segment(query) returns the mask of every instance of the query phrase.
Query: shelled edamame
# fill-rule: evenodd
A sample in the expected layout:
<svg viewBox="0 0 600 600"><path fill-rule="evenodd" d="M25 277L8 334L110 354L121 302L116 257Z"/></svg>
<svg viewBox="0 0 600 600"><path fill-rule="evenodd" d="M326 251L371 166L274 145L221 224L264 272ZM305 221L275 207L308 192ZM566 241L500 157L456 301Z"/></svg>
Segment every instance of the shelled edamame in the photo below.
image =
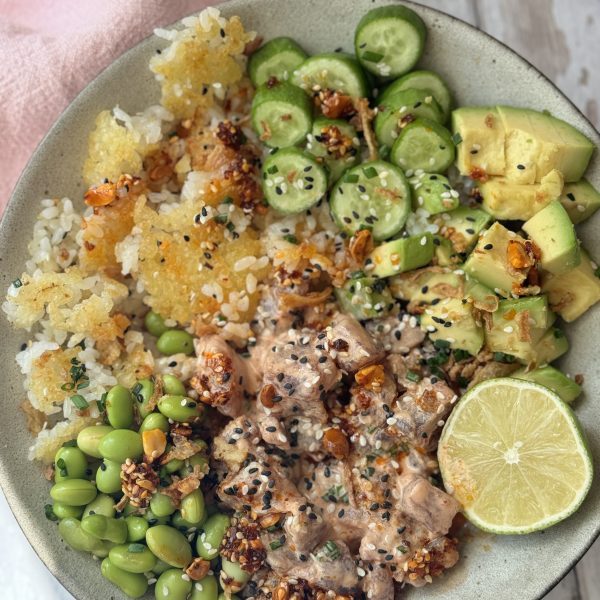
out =
<svg viewBox="0 0 600 600"><path fill-rule="evenodd" d="M197 582L184 573L194 559L216 558L230 521L229 517L210 507L211 516L207 521L207 508L202 489L198 487L180 498L170 495L169 486L195 472L198 466L206 474L208 462L206 441L192 437L196 453L186 458L163 461L162 457L173 448L175 442L170 433L172 427L195 427L203 418L203 406L188 396L184 382L169 374L159 379L143 379L130 389L117 384L106 393L104 417L108 423L89 426L83 429L75 440L66 443L55 454L55 482L49 493L54 503L45 507L47 517L58 522L58 532L64 541L75 550L89 553L102 560L101 569L102 575L129 597L137 598L145 594L150 584L155 581L154 597L172 600L216 600L220 591L217 577L212 574L205 575ZM240 586L251 577L233 563L225 565ZM155 316L148 320L154 332L159 333ZM143 481L129 474L143 473ZM122 501L125 493L127 504Z"/></svg>

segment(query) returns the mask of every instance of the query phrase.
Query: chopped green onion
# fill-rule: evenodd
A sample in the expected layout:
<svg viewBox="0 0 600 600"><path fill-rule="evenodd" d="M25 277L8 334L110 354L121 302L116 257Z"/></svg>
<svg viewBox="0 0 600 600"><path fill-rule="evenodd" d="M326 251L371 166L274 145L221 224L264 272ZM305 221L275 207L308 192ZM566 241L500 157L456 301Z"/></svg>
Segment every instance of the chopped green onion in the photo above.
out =
<svg viewBox="0 0 600 600"><path fill-rule="evenodd" d="M357 183L359 180L359 176L356 174L348 174L347 176L346 174L345 181L348 183Z"/></svg>
<svg viewBox="0 0 600 600"><path fill-rule="evenodd" d="M363 172L368 179L371 179L377 176L378 174L377 170L373 167L369 166L365 168L364 167Z"/></svg>
<svg viewBox="0 0 600 600"><path fill-rule="evenodd" d="M296 236L292 234L286 234L288 235L284 235L283 239L288 242L292 244L298 244L298 240Z"/></svg>
<svg viewBox="0 0 600 600"><path fill-rule="evenodd" d="M84 397L78 394L74 395L70 398L73 404L79 409L84 409L89 407L89 403L86 401Z"/></svg>
<svg viewBox="0 0 600 600"><path fill-rule="evenodd" d="M420 375L417 373L409 370L408 372L407 370L406 378L410 381L415 382L419 382L421 379Z"/></svg>
<svg viewBox="0 0 600 600"><path fill-rule="evenodd" d="M459 145L463 140L462 135L461 137L460 133L457 132L453 134L452 139L452 140L455 145Z"/></svg>
<svg viewBox="0 0 600 600"><path fill-rule="evenodd" d="M509 364L514 362L516 358L512 355L506 353L500 352L495 352L494 351L493 356L494 361L499 362L505 363Z"/></svg>
<svg viewBox="0 0 600 600"><path fill-rule="evenodd" d="M219 214L214 217L213 220L218 223L223 224L227 223L228 219L228 215L226 214Z"/></svg>
<svg viewBox="0 0 600 600"><path fill-rule="evenodd" d="M18 288L22 287L23 284L22 281L18 278L12 282L13 287Z"/></svg>
<svg viewBox="0 0 600 600"><path fill-rule="evenodd" d="M382 54L370 51L366 51L362 53L361 58L362 58L367 61L376 63L380 61L380 60L385 57Z"/></svg>

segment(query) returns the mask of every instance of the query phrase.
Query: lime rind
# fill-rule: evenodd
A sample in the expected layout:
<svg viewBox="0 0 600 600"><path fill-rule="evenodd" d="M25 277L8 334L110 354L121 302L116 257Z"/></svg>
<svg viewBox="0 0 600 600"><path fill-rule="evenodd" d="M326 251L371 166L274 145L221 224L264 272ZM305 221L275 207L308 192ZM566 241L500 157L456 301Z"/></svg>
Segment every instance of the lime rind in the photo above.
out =
<svg viewBox="0 0 600 600"><path fill-rule="evenodd" d="M456 431L460 424L461 415L470 402L477 401L478 396L487 388L505 385L517 389L521 392L529 390L540 392L552 401L553 407L569 426L574 444L573 449L581 459L583 470L581 481L575 496L563 509L542 517L526 524L514 525L507 523L493 523L481 517L472 505L463 506L463 512L470 522L482 530L496 534L511 535L522 535L546 529L562 521L572 515L581 505L591 488L593 477L593 464L592 457L580 424L571 408L554 392L536 383L510 378L498 378L482 382L467 392L461 399L448 419L441 436L438 448L438 458L443 481L448 493L455 495L455 491L446 454L454 436L458 433L468 438L469 431ZM558 465L566 473L570 468L570 464ZM558 467L555 462L552 467Z"/></svg>

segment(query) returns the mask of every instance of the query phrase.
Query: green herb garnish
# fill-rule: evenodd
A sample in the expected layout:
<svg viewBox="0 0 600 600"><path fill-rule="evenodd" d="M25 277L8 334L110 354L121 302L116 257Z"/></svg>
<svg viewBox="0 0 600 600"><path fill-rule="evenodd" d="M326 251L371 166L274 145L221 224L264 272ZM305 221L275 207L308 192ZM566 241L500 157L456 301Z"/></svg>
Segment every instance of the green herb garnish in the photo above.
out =
<svg viewBox="0 0 600 600"><path fill-rule="evenodd" d="M89 404L84 397L78 394L70 397L70 399L75 406L79 409L84 409L89 407Z"/></svg>
<svg viewBox="0 0 600 600"><path fill-rule="evenodd" d="M370 166L363 168L363 172L368 179L374 178L378 175L377 171L374 167Z"/></svg>
<svg viewBox="0 0 600 600"><path fill-rule="evenodd" d="M498 362L510 364L514 362L515 362L515 357L512 355L506 353L500 352L494 352L493 355L493 359Z"/></svg>
<svg viewBox="0 0 600 600"><path fill-rule="evenodd" d="M457 132L452 135L452 140L455 145L459 145L463 140L462 135L461 137L460 133Z"/></svg>
<svg viewBox="0 0 600 600"><path fill-rule="evenodd" d="M299 243L297 238L295 235L291 234L286 234L288 235L284 235L283 239L288 242L292 244L297 244Z"/></svg>
<svg viewBox="0 0 600 600"><path fill-rule="evenodd" d="M376 52L368 51L366 51L362 53L361 58L367 61L376 63L380 61L380 60L384 58L384 55Z"/></svg>
<svg viewBox="0 0 600 600"><path fill-rule="evenodd" d="M417 373L411 370L407 371L406 378L410 381L414 382L418 382L421 380L421 376Z"/></svg>

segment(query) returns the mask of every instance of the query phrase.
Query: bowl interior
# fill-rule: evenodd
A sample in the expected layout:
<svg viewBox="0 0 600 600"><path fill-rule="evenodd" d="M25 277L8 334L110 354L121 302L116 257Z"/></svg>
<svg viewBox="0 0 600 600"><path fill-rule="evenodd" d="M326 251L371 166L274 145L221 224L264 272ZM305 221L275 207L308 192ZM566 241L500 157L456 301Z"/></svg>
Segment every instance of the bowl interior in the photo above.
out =
<svg viewBox="0 0 600 600"><path fill-rule="evenodd" d="M118 104L131 114L158 100L158 88L147 66L149 58L165 41L150 37L121 57L95 80L71 104L36 151L17 186L0 228L0 276L3 290L22 272L28 242L40 198L65 195L81 203L83 188L81 169L86 153L87 137L97 113ZM460 564L432 586L408 592L409 598L472 598L505 600L538 598L554 585L584 552L600 529L599 484L597 480L585 503L575 516L548 531L523 537L496 537L475 531L463 548ZM438 71L450 85L458 104L510 104L546 110L572 123L599 145L600 137L571 103L546 78L505 46L457 19L421 6L413 6L428 24L429 36L421 66ZM10 505L32 545L56 577L80 600L123 596L100 576L99 565L83 555L68 549L58 536L55 525L44 518L43 506L47 502L49 485L40 474L39 466L26 460L31 439L18 406L24 397L22 378L13 359L26 337L16 332L0 317L0 360L3 365L3 384L0 388L3 417L0 421L0 479ZM219 7L226 16L240 15L247 28L256 30L266 39L279 35L292 35L311 53L339 48L352 51L354 28L362 15L376 4L387 4L391 1L355 0L350 4L345 0L234 0ZM595 456L600 456L600 405L593 400L600 395L600 365L595 357L595 342L600 323L600 312L594 309L566 328L572 349L561 364L568 373L585 373L585 396L577 402L576 410ZM578 230L585 246L600 259L593 242L600 237L600 217L595 217ZM586 175L596 187L600 186L600 165L597 152Z"/></svg>

